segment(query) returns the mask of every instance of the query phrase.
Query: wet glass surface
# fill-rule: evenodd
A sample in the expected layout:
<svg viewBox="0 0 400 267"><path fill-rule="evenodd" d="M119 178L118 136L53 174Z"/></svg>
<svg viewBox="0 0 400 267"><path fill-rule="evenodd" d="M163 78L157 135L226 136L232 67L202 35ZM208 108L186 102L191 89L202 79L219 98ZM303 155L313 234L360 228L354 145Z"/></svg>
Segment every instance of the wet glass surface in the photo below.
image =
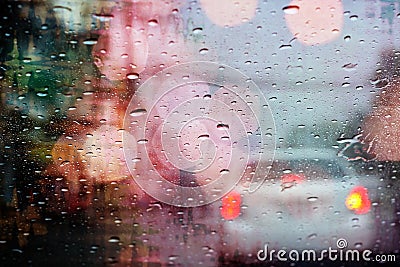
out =
<svg viewBox="0 0 400 267"><path fill-rule="evenodd" d="M363 1L315 0L272 1L256 0L125 0L121 1L31 0L22 1L2 0L0 11L0 266L270 266L372 266L376 263L389 264L400 260L399 148L400 42L397 33L400 29L400 0L367 0ZM327 254L311 259L296 259L296 252L311 250L319 254L330 247L342 255L334 259ZM357 260L344 258L348 251L360 254L371 251L370 258ZM286 252L286 261L275 253L270 259L266 249Z"/></svg>

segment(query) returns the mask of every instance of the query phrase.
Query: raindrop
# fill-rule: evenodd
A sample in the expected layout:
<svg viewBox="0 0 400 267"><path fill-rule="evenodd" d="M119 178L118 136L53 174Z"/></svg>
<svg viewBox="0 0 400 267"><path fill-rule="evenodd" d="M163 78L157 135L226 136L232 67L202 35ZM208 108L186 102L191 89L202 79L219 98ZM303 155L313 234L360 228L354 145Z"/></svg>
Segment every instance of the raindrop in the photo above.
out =
<svg viewBox="0 0 400 267"><path fill-rule="evenodd" d="M229 129L229 125L221 123L217 125L217 129L225 130Z"/></svg>
<svg viewBox="0 0 400 267"><path fill-rule="evenodd" d="M343 84L342 82L342 87L349 87L350 85L350 83L348 82L344 82Z"/></svg>
<svg viewBox="0 0 400 267"><path fill-rule="evenodd" d="M371 85L372 85L376 88L382 88L386 87L389 83L388 79L384 78L385 79L380 79L370 80Z"/></svg>
<svg viewBox="0 0 400 267"><path fill-rule="evenodd" d="M221 175L224 175L229 173L229 170L227 169L222 169L220 172Z"/></svg>
<svg viewBox="0 0 400 267"><path fill-rule="evenodd" d="M139 74L137 73L130 73L126 75L127 79L131 80L138 79L139 78Z"/></svg>
<svg viewBox="0 0 400 267"><path fill-rule="evenodd" d="M282 9L285 14L287 14L291 15L296 14L298 13L300 8L298 7L300 6L294 5L289 5L282 8Z"/></svg>
<svg viewBox="0 0 400 267"><path fill-rule="evenodd" d="M351 21L355 21L358 20L358 16L356 15L352 15L349 17Z"/></svg>
<svg viewBox="0 0 400 267"><path fill-rule="evenodd" d="M36 95L40 97L44 97L48 95L48 93L46 92L37 92Z"/></svg>
<svg viewBox="0 0 400 267"><path fill-rule="evenodd" d="M113 236L109 238L108 242L111 243L116 243L120 242L120 238L117 236Z"/></svg>
<svg viewBox="0 0 400 267"><path fill-rule="evenodd" d="M53 10L57 12L63 11L64 10L68 10L66 11L72 12L72 9L66 6L57 5L53 7Z"/></svg>
<svg viewBox="0 0 400 267"><path fill-rule="evenodd" d="M94 91L85 91L84 90L83 95L90 95L94 94Z"/></svg>
<svg viewBox="0 0 400 267"><path fill-rule="evenodd" d="M199 34L204 30L200 27L196 27L198 28L195 28L192 30L193 34Z"/></svg>
<svg viewBox="0 0 400 267"><path fill-rule="evenodd" d="M310 197L308 197L307 200L311 202L314 202L318 200L318 197L314 196Z"/></svg>
<svg viewBox="0 0 400 267"><path fill-rule="evenodd" d="M289 44L286 44L282 45L278 48L281 50L291 49L292 47L293 46Z"/></svg>
<svg viewBox="0 0 400 267"><path fill-rule="evenodd" d="M282 173L287 174L292 172L292 170L290 169L286 169L282 171L284 172Z"/></svg>
<svg viewBox="0 0 400 267"><path fill-rule="evenodd" d="M199 136L198 139L201 140L206 140L210 138L211 137L207 134L203 134Z"/></svg>
<svg viewBox="0 0 400 267"><path fill-rule="evenodd" d="M70 161L66 160L66 161L61 162L60 167L62 167L68 164L70 164Z"/></svg>
<svg viewBox="0 0 400 267"><path fill-rule="evenodd" d="M171 261L173 261L177 259L179 257L176 255L171 255L167 258Z"/></svg>
<svg viewBox="0 0 400 267"><path fill-rule="evenodd" d="M207 54L209 50L207 49L209 48L203 48L199 50L199 53L202 55Z"/></svg>
<svg viewBox="0 0 400 267"><path fill-rule="evenodd" d="M351 36L348 35L344 37L344 40L347 42L351 40Z"/></svg>
<svg viewBox="0 0 400 267"><path fill-rule="evenodd" d="M141 116L146 114L147 112L147 110L145 109L138 109L131 111L129 114L130 116L135 117Z"/></svg>
<svg viewBox="0 0 400 267"><path fill-rule="evenodd" d="M140 139L136 142L139 144L144 144L148 143L148 140L146 139Z"/></svg>
<svg viewBox="0 0 400 267"><path fill-rule="evenodd" d="M341 31L338 29L334 29L333 28L332 33L337 34Z"/></svg>
<svg viewBox="0 0 400 267"><path fill-rule="evenodd" d="M313 233L311 234L306 238L310 239L314 239L318 236L317 235L316 233Z"/></svg>
<svg viewBox="0 0 400 267"><path fill-rule="evenodd" d="M92 17L101 21L102 22L111 21L109 20L113 19L113 15L109 14L92 14Z"/></svg>
<svg viewBox="0 0 400 267"><path fill-rule="evenodd" d="M342 69L343 69L347 71L353 71L357 68L358 64L352 63L348 63L344 65L343 64Z"/></svg>
<svg viewBox="0 0 400 267"><path fill-rule="evenodd" d="M148 21L148 25L151 26L157 26L158 25L158 21L156 19L152 19Z"/></svg>
<svg viewBox="0 0 400 267"><path fill-rule="evenodd" d="M88 40L84 40L83 43L85 45L93 45L97 44L97 40L93 39L86 39Z"/></svg>

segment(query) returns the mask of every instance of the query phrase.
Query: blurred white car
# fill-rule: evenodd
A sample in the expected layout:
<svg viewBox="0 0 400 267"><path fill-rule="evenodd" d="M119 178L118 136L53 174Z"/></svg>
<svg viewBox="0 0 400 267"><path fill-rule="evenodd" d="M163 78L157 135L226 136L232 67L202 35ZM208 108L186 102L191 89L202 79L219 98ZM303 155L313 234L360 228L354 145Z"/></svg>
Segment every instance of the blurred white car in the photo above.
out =
<svg viewBox="0 0 400 267"><path fill-rule="evenodd" d="M379 190L381 181L375 176L360 176L345 159L337 157L335 151L312 149L292 149L283 151L277 151L274 163L265 182L256 192L249 193L246 183L240 184L222 200L221 214L224 219L223 226L223 250L224 258L229 258L237 255L250 259L257 260L256 253L267 245L269 249L303 250L310 249L320 251L331 247L335 250L337 239L344 238L348 244L347 249L373 249L380 225L375 215L376 206L379 206Z"/></svg>

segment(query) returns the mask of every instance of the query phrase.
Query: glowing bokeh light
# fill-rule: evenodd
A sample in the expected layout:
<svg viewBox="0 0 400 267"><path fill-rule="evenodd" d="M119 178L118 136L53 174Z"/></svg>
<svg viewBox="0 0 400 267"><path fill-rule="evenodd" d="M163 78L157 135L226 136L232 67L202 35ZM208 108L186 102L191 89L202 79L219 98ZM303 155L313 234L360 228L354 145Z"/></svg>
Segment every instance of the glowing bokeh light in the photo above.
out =
<svg viewBox="0 0 400 267"><path fill-rule="evenodd" d="M368 192L366 188L361 186L356 186L358 187L353 188L347 197L345 202L346 206L348 209L353 211L357 214L365 214L369 212L371 206L371 202L368 196Z"/></svg>
<svg viewBox="0 0 400 267"><path fill-rule="evenodd" d="M342 1L338 0L293 0L289 5L283 8L284 13L287 26L294 36L302 43L306 45L318 45L331 42L339 36L343 26L343 6Z"/></svg>
<svg viewBox="0 0 400 267"><path fill-rule="evenodd" d="M219 1L211 0L201 0L200 2L204 11L207 15L210 20L215 24L222 27L227 26L234 26L239 25L248 21L252 19L255 15L256 9L258 4L258 0L235 0L237 1L229 0L217 0Z"/></svg>
<svg viewBox="0 0 400 267"><path fill-rule="evenodd" d="M241 195L238 193L234 191L233 191L229 193L222 199L222 204L221 213L222 217L226 220L231 220L237 218L240 214L241 199Z"/></svg>

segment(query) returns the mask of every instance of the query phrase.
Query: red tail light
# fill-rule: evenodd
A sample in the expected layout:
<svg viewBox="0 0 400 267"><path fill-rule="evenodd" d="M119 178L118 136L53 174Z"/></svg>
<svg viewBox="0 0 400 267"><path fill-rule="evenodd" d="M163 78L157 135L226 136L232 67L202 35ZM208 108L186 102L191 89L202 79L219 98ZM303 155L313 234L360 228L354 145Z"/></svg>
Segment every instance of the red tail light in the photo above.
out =
<svg viewBox="0 0 400 267"><path fill-rule="evenodd" d="M288 174L283 174L281 177L281 191L292 187L296 185L301 183L306 180L306 178L304 174L286 173Z"/></svg>
<svg viewBox="0 0 400 267"><path fill-rule="evenodd" d="M346 206L348 209L353 211L357 214L365 214L369 212L371 206L371 202L368 196L368 192L366 188L362 186L357 186L352 189L347 197L345 202Z"/></svg>
<svg viewBox="0 0 400 267"><path fill-rule="evenodd" d="M238 193L233 191L229 193L224 197L223 196L222 203L221 214L223 218L227 220L231 220L236 218L239 216L240 212L241 200L241 195Z"/></svg>

